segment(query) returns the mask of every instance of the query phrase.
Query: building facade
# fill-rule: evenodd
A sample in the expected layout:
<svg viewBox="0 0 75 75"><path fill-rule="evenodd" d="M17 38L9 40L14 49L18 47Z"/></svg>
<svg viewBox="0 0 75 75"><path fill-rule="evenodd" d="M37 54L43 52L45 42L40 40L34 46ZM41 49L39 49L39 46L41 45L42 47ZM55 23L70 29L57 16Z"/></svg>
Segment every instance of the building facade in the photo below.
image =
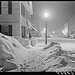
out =
<svg viewBox="0 0 75 75"><path fill-rule="evenodd" d="M32 1L0 1L0 32L6 35L11 36L15 36L24 38L28 38L29 36L30 35L33 36L30 34L29 34L29 30L31 33L31 29L34 29L36 32L36 29L32 26L32 22L31 17L33 14Z"/></svg>
<svg viewBox="0 0 75 75"><path fill-rule="evenodd" d="M75 34L75 16L73 17L68 21L68 25L69 35L74 34Z"/></svg>

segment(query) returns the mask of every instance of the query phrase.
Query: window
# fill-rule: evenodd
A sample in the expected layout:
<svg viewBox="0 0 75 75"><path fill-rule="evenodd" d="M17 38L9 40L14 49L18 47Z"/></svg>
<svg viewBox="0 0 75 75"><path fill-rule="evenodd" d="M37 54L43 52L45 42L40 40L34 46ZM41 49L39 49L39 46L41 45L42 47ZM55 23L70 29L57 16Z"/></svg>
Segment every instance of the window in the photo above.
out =
<svg viewBox="0 0 75 75"><path fill-rule="evenodd" d="M31 15L29 14L28 18L31 23Z"/></svg>
<svg viewBox="0 0 75 75"><path fill-rule="evenodd" d="M10 36L12 36L12 25L0 25L0 33Z"/></svg>
<svg viewBox="0 0 75 75"><path fill-rule="evenodd" d="M29 36L30 40L32 36L31 33L31 29L29 29Z"/></svg>
<svg viewBox="0 0 75 75"><path fill-rule="evenodd" d="M21 32L22 30L21 34L22 32L22 38L27 38L26 31L26 27L25 26L21 26Z"/></svg>
<svg viewBox="0 0 75 75"><path fill-rule="evenodd" d="M5 14L12 14L12 1L2 1L0 4L0 13Z"/></svg>
<svg viewBox="0 0 75 75"><path fill-rule="evenodd" d="M31 23L31 16L29 12L28 12L26 8L26 14L25 15L26 19L30 21Z"/></svg>
<svg viewBox="0 0 75 75"><path fill-rule="evenodd" d="M27 1L28 5L30 5L29 1Z"/></svg>
<svg viewBox="0 0 75 75"><path fill-rule="evenodd" d="M2 25L2 33L6 35L9 35L8 25Z"/></svg>
<svg viewBox="0 0 75 75"><path fill-rule="evenodd" d="M25 8L22 2L21 5L21 14L24 18L25 16Z"/></svg>
<svg viewBox="0 0 75 75"><path fill-rule="evenodd" d="M27 38L26 31L26 27L24 25L24 38Z"/></svg>
<svg viewBox="0 0 75 75"><path fill-rule="evenodd" d="M9 31L9 36L12 36L12 25L8 25Z"/></svg>
<svg viewBox="0 0 75 75"><path fill-rule="evenodd" d="M28 19L28 12L26 8L26 19Z"/></svg>
<svg viewBox="0 0 75 75"><path fill-rule="evenodd" d="M0 15L1 13L1 0L0 2Z"/></svg>
<svg viewBox="0 0 75 75"><path fill-rule="evenodd" d="M8 1L2 1L1 4L1 13L4 14L8 14Z"/></svg>
<svg viewBox="0 0 75 75"><path fill-rule="evenodd" d="M8 1L8 14L12 14L12 1Z"/></svg>
<svg viewBox="0 0 75 75"><path fill-rule="evenodd" d="M2 25L0 25L0 33L2 33Z"/></svg>
<svg viewBox="0 0 75 75"><path fill-rule="evenodd" d="M25 27L21 26L22 36L23 39L24 37L24 28Z"/></svg>

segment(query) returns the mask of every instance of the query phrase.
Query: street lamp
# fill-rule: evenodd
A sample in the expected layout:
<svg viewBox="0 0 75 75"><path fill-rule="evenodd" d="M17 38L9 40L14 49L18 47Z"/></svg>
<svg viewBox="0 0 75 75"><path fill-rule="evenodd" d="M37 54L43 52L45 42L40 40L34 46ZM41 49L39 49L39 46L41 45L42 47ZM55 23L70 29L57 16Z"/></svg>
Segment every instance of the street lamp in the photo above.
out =
<svg viewBox="0 0 75 75"><path fill-rule="evenodd" d="M44 16L46 18L46 22L45 29L46 27L45 38L45 44L47 44L47 21L48 13L46 12L45 11Z"/></svg>
<svg viewBox="0 0 75 75"><path fill-rule="evenodd" d="M46 31L45 27L43 30L44 34Z"/></svg>

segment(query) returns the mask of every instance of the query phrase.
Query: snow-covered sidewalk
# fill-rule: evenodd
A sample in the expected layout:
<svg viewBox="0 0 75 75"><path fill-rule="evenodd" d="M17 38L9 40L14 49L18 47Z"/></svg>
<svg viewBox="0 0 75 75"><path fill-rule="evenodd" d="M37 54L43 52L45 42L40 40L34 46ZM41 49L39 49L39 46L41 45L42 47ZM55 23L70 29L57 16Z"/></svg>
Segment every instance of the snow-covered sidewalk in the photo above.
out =
<svg viewBox="0 0 75 75"><path fill-rule="evenodd" d="M50 71L49 72L53 71L57 72L55 71L59 72L58 71L62 72L63 70L63 72L73 70L75 70L75 53L74 49L73 51L67 51L63 49L62 48L63 45L63 48L66 47L64 44L60 44L56 42L52 42L46 45L42 43L37 43L33 48L31 45L28 47L23 47L21 43L20 45L20 42L13 37L8 36L1 34L0 35L0 68L1 72L13 72L11 71L16 72L44 72L42 71L46 72ZM70 68L67 68L68 67Z"/></svg>

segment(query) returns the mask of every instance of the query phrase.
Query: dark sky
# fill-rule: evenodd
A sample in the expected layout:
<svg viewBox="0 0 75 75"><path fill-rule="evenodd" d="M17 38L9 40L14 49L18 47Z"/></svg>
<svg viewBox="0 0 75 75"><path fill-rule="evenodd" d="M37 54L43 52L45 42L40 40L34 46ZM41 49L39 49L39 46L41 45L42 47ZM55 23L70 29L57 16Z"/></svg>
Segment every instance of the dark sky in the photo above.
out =
<svg viewBox="0 0 75 75"><path fill-rule="evenodd" d="M68 20L74 16L75 16L75 1L70 2L72 1L32 1L33 5L33 13L32 20L33 18L33 23L36 27L37 29L41 22L42 30L45 26L45 19L43 15L46 10L49 14L48 21L47 22L48 26L48 30L51 31L55 31L61 29L63 29L64 24L67 23Z"/></svg>

